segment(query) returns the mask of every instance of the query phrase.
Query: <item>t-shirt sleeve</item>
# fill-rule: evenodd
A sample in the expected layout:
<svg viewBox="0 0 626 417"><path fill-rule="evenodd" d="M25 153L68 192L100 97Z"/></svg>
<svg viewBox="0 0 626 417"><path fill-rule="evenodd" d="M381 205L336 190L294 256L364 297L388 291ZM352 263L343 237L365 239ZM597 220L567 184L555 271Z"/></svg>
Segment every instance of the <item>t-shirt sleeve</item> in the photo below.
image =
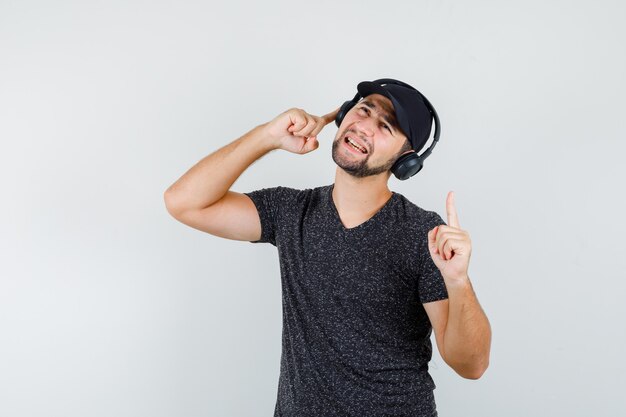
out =
<svg viewBox="0 0 626 417"><path fill-rule="evenodd" d="M280 234L280 227L285 210L293 202L289 201L298 190L281 186L266 188L243 193L251 198L257 209L260 220L262 232L260 240L254 241L250 241L250 243L270 243L276 247L276 241Z"/></svg>
<svg viewBox="0 0 626 417"><path fill-rule="evenodd" d="M420 302L425 303L449 298L443 277L440 271L434 263L428 249L428 232L438 225L445 225L445 223L438 213L431 210L429 219L425 224L427 228L420 232L420 241L418 290L419 292Z"/></svg>

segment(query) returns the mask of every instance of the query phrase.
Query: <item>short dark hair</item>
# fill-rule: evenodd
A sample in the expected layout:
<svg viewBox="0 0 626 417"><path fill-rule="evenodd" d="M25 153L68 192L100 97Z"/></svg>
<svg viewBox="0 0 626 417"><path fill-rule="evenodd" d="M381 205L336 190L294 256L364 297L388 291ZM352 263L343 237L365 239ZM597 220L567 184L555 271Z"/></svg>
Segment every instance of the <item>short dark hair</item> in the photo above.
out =
<svg viewBox="0 0 626 417"><path fill-rule="evenodd" d="M398 157L407 151L412 149L412 146L408 138L406 138L403 145L398 154Z"/></svg>

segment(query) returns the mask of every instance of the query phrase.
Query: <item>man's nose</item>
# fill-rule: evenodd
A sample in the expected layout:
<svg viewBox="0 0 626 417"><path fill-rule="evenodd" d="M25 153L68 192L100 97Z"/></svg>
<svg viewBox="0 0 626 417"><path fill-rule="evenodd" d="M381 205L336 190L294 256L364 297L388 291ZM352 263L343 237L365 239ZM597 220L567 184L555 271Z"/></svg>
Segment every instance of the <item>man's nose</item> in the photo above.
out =
<svg viewBox="0 0 626 417"><path fill-rule="evenodd" d="M363 121L364 120L358 121L355 125L355 127L357 131L365 136L372 136L375 128L373 119L368 119Z"/></svg>

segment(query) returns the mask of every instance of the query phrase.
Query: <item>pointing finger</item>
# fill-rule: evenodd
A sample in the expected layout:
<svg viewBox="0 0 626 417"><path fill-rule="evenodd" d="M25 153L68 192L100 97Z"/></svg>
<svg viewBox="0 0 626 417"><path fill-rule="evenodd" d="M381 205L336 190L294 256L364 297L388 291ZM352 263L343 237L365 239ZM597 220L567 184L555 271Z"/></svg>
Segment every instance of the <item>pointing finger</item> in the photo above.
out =
<svg viewBox="0 0 626 417"><path fill-rule="evenodd" d="M448 225L452 227L461 228L458 219L458 215L456 210L453 191L449 191L446 202L446 209L447 213Z"/></svg>
<svg viewBox="0 0 626 417"><path fill-rule="evenodd" d="M325 125L334 121L340 109L340 107L338 107L338 108L327 114L321 117L323 118Z"/></svg>

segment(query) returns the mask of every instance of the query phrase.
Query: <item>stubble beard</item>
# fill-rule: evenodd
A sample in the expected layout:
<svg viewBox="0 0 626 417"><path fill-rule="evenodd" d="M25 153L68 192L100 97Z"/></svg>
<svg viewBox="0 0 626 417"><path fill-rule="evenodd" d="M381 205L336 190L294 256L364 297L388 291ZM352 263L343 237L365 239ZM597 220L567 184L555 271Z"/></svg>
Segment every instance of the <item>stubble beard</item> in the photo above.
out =
<svg viewBox="0 0 626 417"><path fill-rule="evenodd" d="M358 159L351 159L348 157L343 155L343 150L339 148L343 143L344 134L332 143L332 158L337 165L350 175L357 178L362 178L380 174L389 171L398 157L393 157L384 164L379 166L372 167L368 165L369 158L370 154L365 154L364 158Z"/></svg>

